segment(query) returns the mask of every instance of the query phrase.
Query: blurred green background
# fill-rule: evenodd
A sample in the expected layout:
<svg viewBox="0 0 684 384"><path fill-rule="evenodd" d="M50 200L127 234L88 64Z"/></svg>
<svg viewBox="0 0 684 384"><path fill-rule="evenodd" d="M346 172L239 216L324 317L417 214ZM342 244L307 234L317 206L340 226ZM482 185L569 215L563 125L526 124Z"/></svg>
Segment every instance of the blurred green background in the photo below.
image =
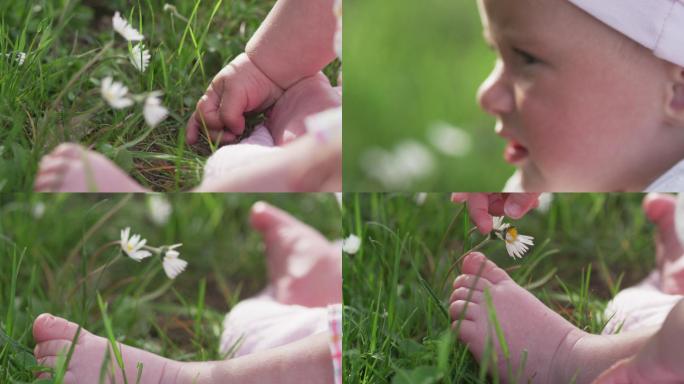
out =
<svg viewBox="0 0 684 384"><path fill-rule="evenodd" d="M349 0L345 2L344 47L346 60L344 66L344 191L381 191L386 189L484 191L499 191L514 169L503 161L502 152L505 144L494 132L494 119L481 111L476 102L477 88L493 67L495 56L484 43L476 1L429 0L423 1ZM435 167L428 175L405 185L386 185L369 176L364 167L377 165L375 159L363 155L369 148L378 147L389 150L409 138L426 145L434 157ZM462 129L471 137L472 146L467 154L455 157L442 154L427 139L429 128L437 120Z"/></svg>

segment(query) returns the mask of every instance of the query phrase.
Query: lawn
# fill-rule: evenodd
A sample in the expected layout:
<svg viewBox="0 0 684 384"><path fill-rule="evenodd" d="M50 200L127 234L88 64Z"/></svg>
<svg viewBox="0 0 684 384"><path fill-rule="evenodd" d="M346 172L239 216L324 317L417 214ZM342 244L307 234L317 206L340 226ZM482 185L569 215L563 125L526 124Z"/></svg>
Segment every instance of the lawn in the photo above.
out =
<svg viewBox="0 0 684 384"><path fill-rule="evenodd" d="M330 239L340 238L340 210L334 197L329 194L285 195L210 194L194 195L167 195L170 212L165 221L158 215L163 209L150 210L150 195L121 195L115 196L2 194L0 198L0 383L32 382L36 362L32 357L33 341L31 331L32 320L40 313L49 312L80 323L95 334L105 335L103 312L111 320L114 336L121 342L175 359L185 361L221 359L218 349L223 317L239 300L258 293L266 283L266 269L261 236L249 227L249 209L255 201L264 200L289 212ZM181 243L180 257L189 263L187 269L173 281L163 273L159 256L137 262L123 255L118 244L120 230L126 227L148 239L148 245L157 246ZM108 305L105 313L97 303L98 293Z"/></svg>
<svg viewBox="0 0 684 384"><path fill-rule="evenodd" d="M344 194L343 233L361 236L362 244L357 254L344 256L344 363L345 381L352 383L470 383L493 382L452 334L446 312L451 283L459 272L450 270L456 259L485 238L478 233L469 233L472 226L462 206L450 203L448 194L430 194L421 206L412 194ZM501 240L488 243L480 250L509 272L518 283L529 289L547 305L584 330L598 334L607 320L603 314L605 306L618 290L638 282L654 267L653 229L640 210L642 194L556 194L547 212L536 210L514 223L520 232L535 237L535 246L522 260L516 261L508 256Z"/></svg>
<svg viewBox="0 0 684 384"><path fill-rule="evenodd" d="M345 54L348 59L345 66L345 104L344 169L345 191L425 190L436 191L499 191L514 169L503 161L504 142L494 132L494 119L481 111L476 102L477 88L493 67L495 56L484 43L475 1L430 0L415 2L389 2L382 0L350 0L345 3ZM431 155L433 167L425 170L417 177L408 177L406 168L416 167L415 155L405 161L409 164L394 171L404 177L404 182L379 180L367 171L377 166L376 157L368 157L370 149L394 150L408 141L421 144ZM437 136L437 144L443 145L464 136L472 145L460 149L458 143L451 143L453 151L440 152L429 138L433 125L445 125L460 128L462 136Z"/></svg>
<svg viewBox="0 0 684 384"><path fill-rule="evenodd" d="M63 141L77 142L105 154L145 186L157 191L175 191L187 189L200 183L204 161L216 148L206 143L190 148L184 140L186 122L214 75L242 50L276 0L245 0L181 1L168 8L161 0L114 1L94 0L43 0L36 2L0 2L0 191L26 191L31 189L40 158ZM168 118L152 129L144 122L141 105L113 111L100 96L100 81L108 75L128 87L131 93L140 95L155 91L163 92L162 103L169 111ZM145 36L144 42L151 55L149 67L142 74L129 61L130 44L112 30L112 16L117 11ZM326 69L331 78L335 79L336 64ZM21 53L26 55L22 64L19 59ZM252 124L261 118L256 116Z"/></svg>

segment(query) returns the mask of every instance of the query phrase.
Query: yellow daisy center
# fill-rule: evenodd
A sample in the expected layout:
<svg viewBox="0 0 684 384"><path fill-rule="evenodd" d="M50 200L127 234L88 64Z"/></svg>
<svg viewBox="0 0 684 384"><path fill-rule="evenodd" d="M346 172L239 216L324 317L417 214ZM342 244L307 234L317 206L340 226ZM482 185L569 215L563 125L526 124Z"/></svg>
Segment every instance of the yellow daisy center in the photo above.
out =
<svg viewBox="0 0 684 384"><path fill-rule="evenodd" d="M506 231L506 242L511 243L515 242L517 238L518 234L517 229L514 227L509 227Z"/></svg>

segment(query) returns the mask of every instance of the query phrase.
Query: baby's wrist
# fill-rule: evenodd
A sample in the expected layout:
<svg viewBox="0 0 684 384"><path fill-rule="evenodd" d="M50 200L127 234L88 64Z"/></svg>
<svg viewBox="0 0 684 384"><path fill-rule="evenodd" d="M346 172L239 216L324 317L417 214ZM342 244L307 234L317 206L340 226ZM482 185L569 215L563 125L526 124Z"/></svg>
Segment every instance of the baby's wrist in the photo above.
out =
<svg viewBox="0 0 684 384"><path fill-rule="evenodd" d="M269 84L273 88L276 93L280 93L284 92L286 88L284 88L275 81L257 65L247 52L243 52L231 61L231 64L235 66L236 70L240 73L241 72L251 73L265 83Z"/></svg>

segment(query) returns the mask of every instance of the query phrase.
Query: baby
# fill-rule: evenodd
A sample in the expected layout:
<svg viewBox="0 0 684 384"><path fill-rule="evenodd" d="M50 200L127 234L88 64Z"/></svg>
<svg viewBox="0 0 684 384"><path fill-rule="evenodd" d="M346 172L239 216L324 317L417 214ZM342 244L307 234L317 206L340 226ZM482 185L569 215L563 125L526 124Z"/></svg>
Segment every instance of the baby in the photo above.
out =
<svg viewBox="0 0 684 384"><path fill-rule="evenodd" d="M237 57L217 74L188 122L186 134L188 143L193 144L199 140L200 133L205 133L215 142L226 144L240 142L218 149L207 162L202 183L196 191L284 191L341 190L341 91L331 86L328 80L320 71L335 58L336 51L341 57L341 1L327 0L278 0L266 19L248 43L245 52ZM75 144L63 144L42 159L34 187L37 191L104 192L145 191L145 189L105 157ZM245 113L268 110L268 118L264 125L257 126L249 137L245 137Z"/></svg>
<svg viewBox="0 0 684 384"><path fill-rule="evenodd" d="M135 383L139 364L143 364L141 383L279 383L341 383L341 279L342 271L340 246L329 242L321 234L282 211L261 201L253 206L251 216L252 227L262 234L265 241L270 284L259 297L241 302L229 313L224 324L221 348L222 353L232 352L233 358L225 361L203 362L183 362L171 360L142 350L120 344L128 383ZM39 364L49 367L55 367L58 354L68 350L77 333L78 325L44 313L35 319L33 330L36 345L34 353ZM105 352L109 347L108 340L82 329L65 376L65 383L98 383ZM105 382L123 383L123 375L118 368L110 367L104 371L113 379ZM50 373L42 373L39 377L49 377Z"/></svg>
<svg viewBox="0 0 684 384"><path fill-rule="evenodd" d="M674 230L674 200L671 196L647 195L643 204L646 216L657 225L656 250L657 268L645 282L636 287L624 290L609 304L606 315L611 318L602 335L588 334L570 323L512 280L504 271L480 253L469 254L463 261L462 274L455 279L449 310L459 339L465 343L478 360L483 360L487 343L493 340L497 354L497 362L494 369L505 382L564 383L590 383L605 371L600 382L638 383L673 382L684 382L684 371L679 360L684 339L684 278L680 265L684 253ZM505 353L498 342L489 318L484 290L489 290L498 323L501 327L508 347ZM524 360L524 369L520 369Z"/></svg>
<svg viewBox="0 0 684 384"><path fill-rule="evenodd" d="M507 141L504 159L519 168L503 189L510 192L579 191L684 191L684 29L684 3L680 0L603 0L599 1L583 0L478 0L485 38L498 55L495 68L479 90L478 98L482 108L497 119L496 132Z"/></svg>

